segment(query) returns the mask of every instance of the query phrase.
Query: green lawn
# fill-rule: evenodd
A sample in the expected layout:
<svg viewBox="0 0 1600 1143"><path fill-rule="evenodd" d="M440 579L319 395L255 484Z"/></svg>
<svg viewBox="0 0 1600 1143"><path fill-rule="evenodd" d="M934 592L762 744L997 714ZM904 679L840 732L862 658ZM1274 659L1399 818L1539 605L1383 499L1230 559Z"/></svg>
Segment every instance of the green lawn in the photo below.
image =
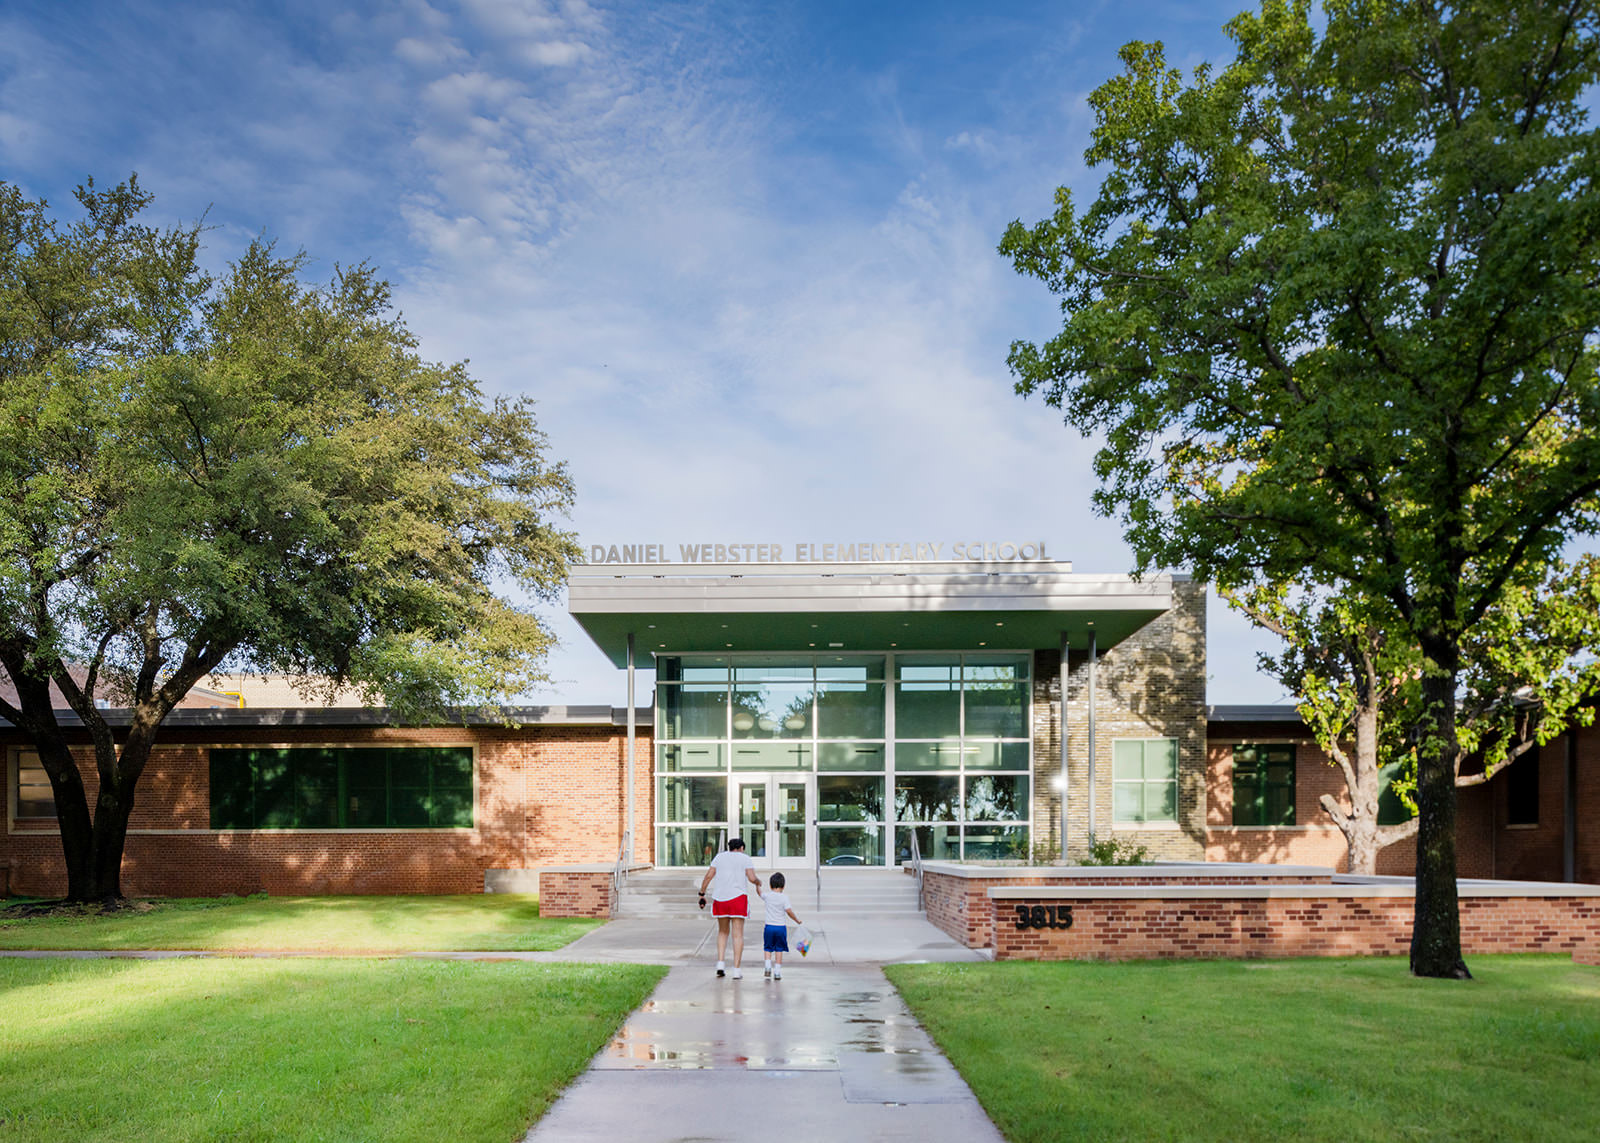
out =
<svg viewBox="0 0 1600 1143"><path fill-rule="evenodd" d="M326 1140L513 1143L547 1107L666 971L647 966L327 960L84 961L0 959L0 1139L35 1143Z"/></svg>
<svg viewBox="0 0 1600 1143"><path fill-rule="evenodd" d="M1593 1140L1600 1136L1600 970L1555 957L1479 956L1468 961L1477 979L1464 983L1412 979L1403 959L940 965L893 966L888 975L1012 1143L1070 1139L1332 1140Z"/></svg>
<svg viewBox="0 0 1600 1143"><path fill-rule="evenodd" d="M73 915L23 917L16 903L0 908L0 949L153 949L387 952L429 950L541 951L561 948L601 922L585 919L540 919L536 897L504 894L478 894L461 896L341 897L271 898L267 896L153 900L105 914L90 906Z"/></svg>

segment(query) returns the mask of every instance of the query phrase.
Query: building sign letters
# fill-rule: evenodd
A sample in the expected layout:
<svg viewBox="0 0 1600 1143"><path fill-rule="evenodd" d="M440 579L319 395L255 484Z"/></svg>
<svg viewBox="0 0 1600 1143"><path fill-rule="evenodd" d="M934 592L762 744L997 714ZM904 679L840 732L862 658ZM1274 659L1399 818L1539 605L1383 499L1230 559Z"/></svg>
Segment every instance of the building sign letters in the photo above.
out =
<svg viewBox="0 0 1600 1143"><path fill-rule="evenodd" d="M1073 924L1072 906L1015 905L1016 919L1015 925L1018 930L1035 929L1064 929L1071 928Z"/></svg>
<svg viewBox="0 0 1600 1143"><path fill-rule="evenodd" d="M719 543L590 545L586 554L588 564L720 564L1002 562L1048 559L1043 541L1022 543L973 541L967 542L862 542L840 543Z"/></svg>

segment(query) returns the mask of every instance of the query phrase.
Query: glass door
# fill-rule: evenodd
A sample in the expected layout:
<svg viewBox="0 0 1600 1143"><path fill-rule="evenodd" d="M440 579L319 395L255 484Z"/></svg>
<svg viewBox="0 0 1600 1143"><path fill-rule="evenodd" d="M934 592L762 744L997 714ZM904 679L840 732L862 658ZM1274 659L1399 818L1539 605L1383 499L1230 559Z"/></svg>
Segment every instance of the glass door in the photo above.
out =
<svg viewBox="0 0 1600 1143"><path fill-rule="evenodd" d="M764 868L800 868L809 865L811 853L810 778L792 775L740 775L733 783L733 820L751 858Z"/></svg>

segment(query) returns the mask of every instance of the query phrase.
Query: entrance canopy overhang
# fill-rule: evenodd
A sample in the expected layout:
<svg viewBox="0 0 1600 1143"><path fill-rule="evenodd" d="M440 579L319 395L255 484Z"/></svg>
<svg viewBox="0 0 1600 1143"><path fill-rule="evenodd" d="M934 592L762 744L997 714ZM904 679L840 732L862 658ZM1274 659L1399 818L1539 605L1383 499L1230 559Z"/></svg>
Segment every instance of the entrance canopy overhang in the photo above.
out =
<svg viewBox="0 0 1600 1143"><path fill-rule="evenodd" d="M633 634L637 653L770 652L1002 649L1058 649L1064 634L1073 648L1087 647L1091 633L1102 653L1172 607L1172 575L1135 580L1127 575L1075 574L1067 563L1036 561L1003 563L887 564L682 565L586 565L574 569L569 583L569 612L617 667L628 666L628 635Z"/></svg>

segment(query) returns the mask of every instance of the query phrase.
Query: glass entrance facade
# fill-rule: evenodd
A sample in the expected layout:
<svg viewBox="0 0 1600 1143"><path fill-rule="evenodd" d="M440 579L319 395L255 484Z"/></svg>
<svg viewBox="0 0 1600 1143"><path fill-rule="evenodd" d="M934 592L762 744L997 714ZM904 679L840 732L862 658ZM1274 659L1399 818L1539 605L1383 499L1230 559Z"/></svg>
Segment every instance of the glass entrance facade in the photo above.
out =
<svg viewBox="0 0 1600 1143"><path fill-rule="evenodd" d="M715 854L722 829L744 832L751 855L772 864L884 865L908 860L913 828L925 857L948 859L1005 858L1026 855L1031 821L1030 656L1024 653L658 656L656 701L657 863L664 866L703 865Z"/></svg>

